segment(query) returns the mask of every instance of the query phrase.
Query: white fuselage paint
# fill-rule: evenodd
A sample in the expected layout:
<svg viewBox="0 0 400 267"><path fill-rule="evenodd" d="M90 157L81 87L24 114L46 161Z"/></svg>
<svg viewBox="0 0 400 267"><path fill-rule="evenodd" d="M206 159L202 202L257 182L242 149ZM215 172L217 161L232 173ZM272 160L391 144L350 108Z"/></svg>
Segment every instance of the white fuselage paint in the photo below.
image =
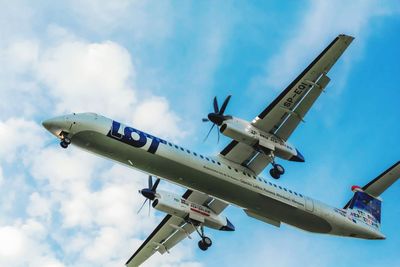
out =
<svg viewBox="0 0 400 267"><path fill-rule="evenodd" d="M102 156L119 162L130 167L138 169L165 179L173 183L208 194L240 207L260 217L275 221L285 223L312 232L371 239L384 239L383 235L377 230L360 221L356 221L349 217L345 210L335 208L273 183L261 177L257 177L250 173L248 169L219 157L215 158L206 157L137 130L120 124L117 137L110 137L113 120L93 113L81 113L59 117L46 121L46 128L58 137L61 131L67 132L72 144ZM126 127L133 141L145 142L135 147L121 141ZM157 150L153 149L158 142Z"/></svg>

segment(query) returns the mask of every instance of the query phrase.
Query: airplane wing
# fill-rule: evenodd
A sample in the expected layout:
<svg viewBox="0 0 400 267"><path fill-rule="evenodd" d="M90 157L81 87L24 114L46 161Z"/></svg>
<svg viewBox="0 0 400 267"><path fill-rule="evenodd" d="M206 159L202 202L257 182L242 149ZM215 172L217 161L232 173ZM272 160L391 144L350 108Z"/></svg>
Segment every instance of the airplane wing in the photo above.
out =
<svg viewBox="0 0 400 267"><path fill-rule="evenodd" d="M335 38L307 68L269 105L252 121L252 125L265 132L273 134L286 141L297 127L330 80L327 73L349 45L354 38L346 35L340 35ZM227 159L247 167L257 174L258 174L270 163L268 158L263 154L256 151L251 147L245 144L233 140L220 154Z"/></svg>
<svg viewBox="0 0 400 267"><path fill-rule="evenodd" d="M363 185L362 190L366 193L375 197L378 197L388 188L395 182L400 178L400 161L396 163L381 174L377 177L364 186ZM344 206L344 210L345 209L350 205L351 200Z"/></svg>
<svg viewBox="0 0 400 267"><path fill-rule="evenodd" d="M182 218L176 217L168 214L148 237L139 248L126 263L126 267L131 267L138 266L148 259L157 251L162 254L168 251L186 237L190 238L190 234L195 231L194 227L190 224L186 223ZM218 214L222 212L228 205L227 203L213 198L203 193L197 191L187 190L182 197L193 202L208 206L211 209Z"/></svg>

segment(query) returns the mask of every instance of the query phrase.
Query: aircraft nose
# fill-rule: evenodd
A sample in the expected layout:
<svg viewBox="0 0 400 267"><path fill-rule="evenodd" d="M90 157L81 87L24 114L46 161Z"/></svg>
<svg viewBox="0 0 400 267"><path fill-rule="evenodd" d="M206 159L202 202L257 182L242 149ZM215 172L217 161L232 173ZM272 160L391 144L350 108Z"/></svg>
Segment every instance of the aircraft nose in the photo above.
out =
<svg viewBox="0 0 400 267"><path fill-rule="evenodd" d="M66 117L64 116L60 116L54 118L48 119L42 122L43 127L53 134L57 136L63 131L67 131L70 127L71 123L67 121Z"/></svg>

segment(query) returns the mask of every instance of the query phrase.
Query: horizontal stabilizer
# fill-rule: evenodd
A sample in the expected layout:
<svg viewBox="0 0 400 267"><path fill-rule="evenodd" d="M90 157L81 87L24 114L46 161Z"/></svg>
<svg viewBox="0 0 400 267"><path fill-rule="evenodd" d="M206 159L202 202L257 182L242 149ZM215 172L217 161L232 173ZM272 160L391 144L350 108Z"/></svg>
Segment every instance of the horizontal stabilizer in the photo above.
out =
<svg viewBox="0 0 400 267"><path fill-rule="evenodd" d="M400 178L400 161L396 163L381 174L377 177L364 186L362 187L362 191L376 198L377 198L388 188L396 181ZM345 205L344 209L348 208L350 201Z"/></svg>
<svg viewBox="0 0 400 267"><path fill-rule="evenodd" d="M375 197L378 197L399 178L400 178L400 161L399 161L376 178L374 179L362 188L363 191Z"/></svg>

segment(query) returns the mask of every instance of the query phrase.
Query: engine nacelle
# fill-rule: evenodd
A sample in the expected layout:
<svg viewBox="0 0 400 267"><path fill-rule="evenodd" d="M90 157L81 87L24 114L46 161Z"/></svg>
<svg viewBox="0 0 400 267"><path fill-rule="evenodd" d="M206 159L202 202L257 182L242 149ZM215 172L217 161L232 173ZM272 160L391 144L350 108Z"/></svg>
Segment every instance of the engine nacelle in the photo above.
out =
<svg viewBox="0 0 400 267"><path fill-rule="evenodd" d="M233 231L234 229L233 225L229 221L226 217L220 214L219 215L215 213L209 208L204 206L187 200L177 195L167 192L161 191L157 191L155 201L154 199L152 206L156 209L174 216L179 217L183 219L190 219L203 224L208 227L220 230Z"/></svg>
<svg viewBox="0 0 400 267"><path fill-rule="evenodd" d="M263 151L267 154L272 151L278 156L285 159L290 159L298 155L298 151L291 145L287 142L285 142L273 135L262 131L252 125L248 122L237 118L232 118L224 122L220 128L220 132L225 135L239 142L241 142L253 147L258 147L262 151Z"/></svg>
<svg viewBox="0 0 400 267"><path fill-rule="evenodd" d="M239 142L242 142L247 144L251 146L255 145L258 141L258 139L257 139L254 131L251 131L251 125L246 122L241 121L236 119L231 119L222 124L220 128L220 132L225 135Z"/></svg>

